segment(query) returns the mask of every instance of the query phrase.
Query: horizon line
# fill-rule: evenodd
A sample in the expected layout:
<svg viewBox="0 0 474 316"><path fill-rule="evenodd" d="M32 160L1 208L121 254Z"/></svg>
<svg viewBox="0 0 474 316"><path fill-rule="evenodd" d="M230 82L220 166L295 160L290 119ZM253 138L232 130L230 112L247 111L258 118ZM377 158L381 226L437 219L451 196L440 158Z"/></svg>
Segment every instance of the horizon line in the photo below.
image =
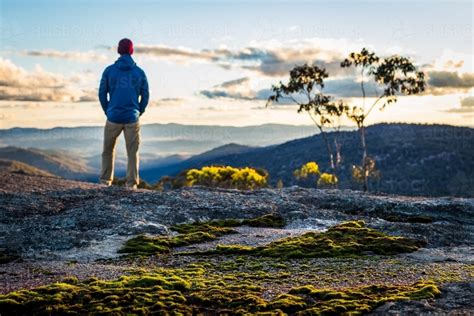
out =
<svg viewBox="0 0 474 316"><path fill-rule="evenodd" d="M223 125L217 124L213 125L205 124L186 124L171 122L167 123L153 123L141 124L142 127L146 126L157 125L175 125L193 127L212 127L235 128L246 128L267 126L271 125L291 127L316 127L315 125L307 124L301 124L297 125L293 124L271 123L266 123L258 125L245 125L241 126L231 125ZM410 125L433 126L446 126L466 128L474 128L474 124L470 125L457 125L442 123L422 123L400 122L376 122L378 123L368 124L365 128L378 125ZM48 128L28 127L17 126L8 128L0 128L0 131L6 131L16 129L48 130L59 129L93 128L103 128L103 125L80 125L71 127L65 126L57 126ZM358 126L352 125L341 125L340 128L348 128L356 130ZM329 130L334 130L336 127L325 127Z"/></svg>

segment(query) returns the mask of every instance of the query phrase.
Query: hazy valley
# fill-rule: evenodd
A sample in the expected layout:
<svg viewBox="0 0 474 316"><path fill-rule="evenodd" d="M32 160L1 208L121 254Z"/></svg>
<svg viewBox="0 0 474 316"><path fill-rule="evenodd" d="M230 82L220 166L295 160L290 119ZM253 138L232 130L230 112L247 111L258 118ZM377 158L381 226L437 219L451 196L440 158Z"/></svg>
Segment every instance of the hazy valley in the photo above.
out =
<svg viewBox="0 0 474 316"><path fill-rule="evenodd" d="M314 127L304 126L265 125L253 127L212 127L208 126L160 125L144 125L140 175L146 182L154 183L164 176L175 176L184 170L210 165L230 165L236 167L249 166L269 171L269 184L275 186L280 179L284 186L299 185L305 187L315 187L315 179L297 180L293 175L294 170L309 161L316 161L324 171L329 169L324 144L320 135L314 133ZM371 191L409 195L446 196L474 196L474 161L474 134L472 128L440 125L388 124L379 124L367 128L369 149L377 162L381 177L371 182ZM67 179L77 179L96 182L100 166L101 131L99 127L42 130L18 128L0 131L0 143L10 146L0 148L0 159L15 160ZM347 129L339 134L341 145L342 161L340 173L340 188L358 189L359 185L351 179L350 167L354 164L359 164L361 154L357 132ZM124 176L126 161L125 147L122 137L117 146L117 159L116 173L118 177Z"/></svg>

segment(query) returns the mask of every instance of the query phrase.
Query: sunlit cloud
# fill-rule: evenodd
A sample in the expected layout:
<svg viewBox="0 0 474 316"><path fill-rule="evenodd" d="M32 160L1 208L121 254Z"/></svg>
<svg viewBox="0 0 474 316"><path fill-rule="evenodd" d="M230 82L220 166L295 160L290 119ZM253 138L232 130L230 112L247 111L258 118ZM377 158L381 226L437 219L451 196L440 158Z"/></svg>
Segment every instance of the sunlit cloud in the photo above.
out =
<svg viewBox="0 0 474 316"><path fill-rule="evenodd" d="M474 65L473 62L474 58L474 54L461 53L457 52L447 49L445 49L441 55L433 61L433 62L430 66L430 71L455 71L459 73L472 73Z"/></svg>
<svg viewBox="0 0 474 316"><path fill-rule="evenodd" d="M41 107L41 104L37 102L21 102L17 103L12 103L4 104L0 104L0 109L25 109L23 110L29 109L33 109Z"/></svg>
<svg viewBox="0 0 474 316"><path fill-rule="evenodd" d="M223 98L241 100L267 100L270 95L272 95L271 84L269 81L268 88L256 89L252 87L251 79L247 77L237 79L224 82L209 89L199 91L199 94L210 99ZM352 98L362 97L360 82L357 81L355 77L346 77L344 78L326 80L324 89L322 91L323 93L331 96L335 99L343 97ZM366 97L375 97L381 95L382 89L376 86L373 81L365 82ZM284 98L278 103L274 103L277 105L286 105L292 102Z"/></svg>
<svg viewBox="0 0 474 316"><path fill-rule="evenodd" d="M159 98L161 99L156 99L150 100L148 107L161 107L168 106L173 107L181 105L188 101L186 98Z"/></svg>
<svg viewBox="0 0 474 316"><path fill-rule="evenodd" d="M474 87L474 73L460 73L452 71L429 71L428 74L428 93L435 95L447 94L459 92L468 92L466 91Z"/></svg>
<svg viewBox="0 0 474 316"><path fill-rule="evenodd" d="M0 58L0 100L25 101L35 101L39 102L50 101L84 101L97 100L93 96L96 90L85 89L77 86L83 81L78 74L71 77L66 77L62 75L45 71L40 65L37 65L34 71L27 71L23 68L19 67L9 60Z"/></svg>
<svg viewBox="0 0 474 316"><path fill-rule="evenodd" d="M62 59L74 61L79 62L105 62L109 59L106 54L96 52L91 50L86 52L74 51L45 50L25 50L20 52L21 55L33 57L40 57L47 58Z"/></svg>
<svg viewBox="0 0 474 316"><path fill-rule="evenodd" d="M252 43L246 47L235 49L225 48L195 50L179 47L171 47L163 45L135 45L135 53L142 54L150 55L155 57L184 63L193 62L206 62L215 64L226 69L241 69L250 71L263 76L278 77L286 74L296 65L307 63L312 64L317 64L327 69L331 75L347 74L347 70L341 69L340 62L351 50L362 47L360 42L349 42L344 40L324 39L305 39L307 40L292 41L285 43L281 43L274 41L270 41L262 43ZM108 49L114 49L112 46Z"/></svg>
<svg viewBox="0 0 474 316"><path fill-rule="evenodd" d="M451 113L470 114L474 114L474 96L469 96L460 100L460 107L453 108L446 111L447 112Z"/></svg>
<svg viewBox="0 0 474 316"><path fill-rule="evenodd" d="M211 99L218 98L226 98L242 100L266 100L270 94L271 91L269 89L257 90L252 89L250 84L251 80L247 77L237 79L233 80L224 82L209 89L200 91L199 94L206 97Z"/></svg>

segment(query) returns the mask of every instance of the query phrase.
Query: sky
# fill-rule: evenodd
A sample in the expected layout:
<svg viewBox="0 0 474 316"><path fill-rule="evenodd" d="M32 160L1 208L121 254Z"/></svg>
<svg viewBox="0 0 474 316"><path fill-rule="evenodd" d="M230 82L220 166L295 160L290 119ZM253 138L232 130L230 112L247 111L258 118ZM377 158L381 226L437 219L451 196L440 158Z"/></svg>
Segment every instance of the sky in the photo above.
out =
<svg viewBox="0 0 474 316"><path fill-rule="evenodd" d="M151 101L141 123L168 123L247 126L271 123L310 125L312 121L308 115L296 111L298 107L287 102L266 107L266 100L273 84L287 81L290 68L306 63L325 67L329 73L325 89L335 100L342 99L354 105L361 104L360 76L339 67L340 62L351 52L367 47L383 58L396 54L409 57L426 75L428 88L421 96L400 96L396 104L371 112L368 123L391 122L439 123L474 127L473 1L189 1L29 0L0 0L0 128L102 125L106 120L97 99L97 88L103 69L117 60L116 45L120 39L126 37L133 40L135 47L134 60L146 72L150 86ZM343 120L343 125L351 125L351 121Z"/></svg>

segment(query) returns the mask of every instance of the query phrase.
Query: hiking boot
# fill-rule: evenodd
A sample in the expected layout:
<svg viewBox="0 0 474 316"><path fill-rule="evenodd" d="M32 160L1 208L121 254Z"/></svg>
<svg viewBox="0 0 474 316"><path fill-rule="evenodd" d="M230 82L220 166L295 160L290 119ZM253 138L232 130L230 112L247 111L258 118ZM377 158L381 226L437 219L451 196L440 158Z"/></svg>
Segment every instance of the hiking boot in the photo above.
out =
<svg viewBox="0 0 474 316"><path fill-rule="evenodd" d="M137 190L137 185L135 184L126 184L125 187L130 190Z"/></svg>

